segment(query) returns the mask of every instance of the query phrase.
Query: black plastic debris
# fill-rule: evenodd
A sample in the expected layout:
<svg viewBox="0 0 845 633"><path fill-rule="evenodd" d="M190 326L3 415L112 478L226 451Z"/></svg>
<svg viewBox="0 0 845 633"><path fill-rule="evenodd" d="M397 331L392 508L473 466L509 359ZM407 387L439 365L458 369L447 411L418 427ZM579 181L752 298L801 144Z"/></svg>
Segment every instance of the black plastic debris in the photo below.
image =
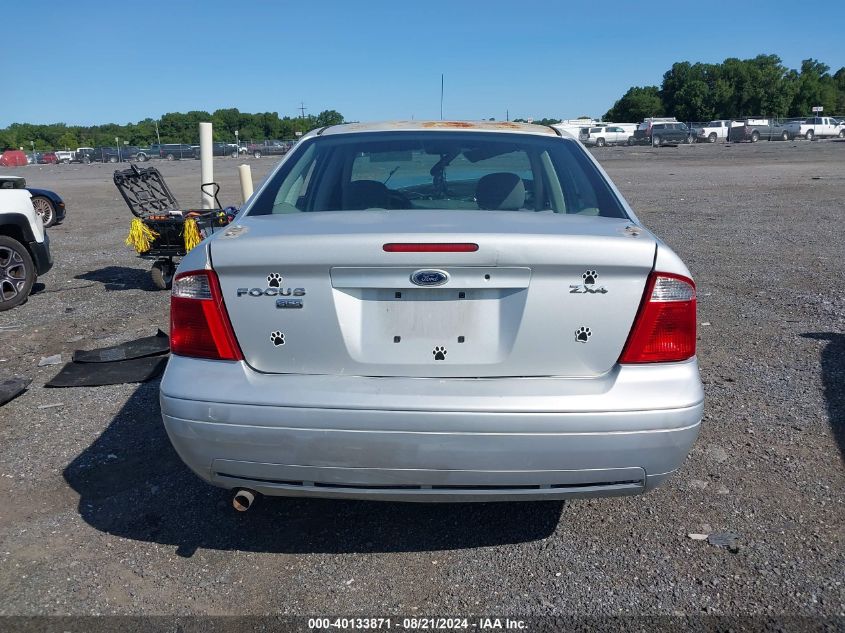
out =
<svg viewBox="0 0 845 633"><path fill-rule="evenodd" d="M159 329L156 335L139 339L108 347L91 350L78 350L73 353L72 360L77 363L100 363L129 360L169 353L169 336Z"/></svg>
<svg viewBox="0 0 845 633"><path fill-rule="evenodd" d="M733 532L717 532L708 535L708 541L710 545L726 548L733 553L739 552L739 544L740 536Z"/></svg>
<svg viewBox="0 0 845 633"><path fill-rule="evenodd" d="M105 362L72 362L65 365L62 369L45 387L90 387L129 383L136 383L145 382L162 374L165 368L169 356L152 356L119 361Z"/></svg>
<svg viewBox="0 0 845 633"><path fill-rule="evenodd" d="M0 407L24 392L31 382L31 379L23 377L16 376L11 378L0 381Z"/></svg>

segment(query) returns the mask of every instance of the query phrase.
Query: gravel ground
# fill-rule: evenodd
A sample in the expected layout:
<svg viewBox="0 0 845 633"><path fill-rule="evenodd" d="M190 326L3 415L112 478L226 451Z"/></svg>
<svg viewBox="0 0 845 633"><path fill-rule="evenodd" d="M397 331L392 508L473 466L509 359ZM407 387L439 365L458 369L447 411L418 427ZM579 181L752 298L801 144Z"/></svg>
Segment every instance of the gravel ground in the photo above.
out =
<svg viewBox="0 0 845 633"><path fill-rule="evenodd" d="M0 315L0 378L19 373L34 379L29 391L0 409L0 615L69 614L593 614L845 615L844 531L845 370L845 241L842 226L845 191L845 141L602 149L594 151L643 220L683 257L699 283L700 362L708 400L702 433L683 469L664 486L646 496L535 504L433 506L309 500L265 500L244 516L231 511L227 493L203 484L182 465L168 443L159 418L156 383L95 388L43 389L59 366L37 367L43 356L102 346L146 335L167 324L167 294L153 290L148 264L122 245L130 216L111 181L112 166L45 166L20 169L32 186L54 189L67 199L68 220L50 231L56 265L24 306ZM183 206L199 205L199 162L158 164ZM225 204L237 203L236 161L221 159L215 165ZM687 535L727 532L739 535L733 551ZM274 165L274 159L250 160L257 181Z"/></svg>

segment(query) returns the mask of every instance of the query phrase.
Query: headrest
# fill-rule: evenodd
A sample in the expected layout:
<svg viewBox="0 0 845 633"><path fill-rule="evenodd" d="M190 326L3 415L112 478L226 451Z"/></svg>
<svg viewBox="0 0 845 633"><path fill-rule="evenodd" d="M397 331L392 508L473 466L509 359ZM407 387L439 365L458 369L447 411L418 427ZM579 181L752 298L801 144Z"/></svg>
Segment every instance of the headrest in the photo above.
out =
<svg viewBox="0 0 845 633"><path fill-rule="evenodd" d="M486 175L479 179L476 189L476 200L480 209L493 210L520 210L525 204L525 188L522 180L517 174L505 172L499 172Z"/></svg>
<svg viewBox="0 0 845 633"><path fill-rule="evenodd" d="M350 183L346 193L346 203L344 208L348 210L361 210L371 208L389 208L389 190L382 182L371 180L355 180Z"/></svg>

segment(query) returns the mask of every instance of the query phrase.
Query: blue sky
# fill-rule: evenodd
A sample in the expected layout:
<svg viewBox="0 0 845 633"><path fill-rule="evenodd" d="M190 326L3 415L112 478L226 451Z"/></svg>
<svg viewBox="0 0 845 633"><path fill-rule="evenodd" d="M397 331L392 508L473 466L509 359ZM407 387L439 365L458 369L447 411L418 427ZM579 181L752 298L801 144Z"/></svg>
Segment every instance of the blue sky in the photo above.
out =
<svg viewBox="0 0 845 633"><path fill-rule="evenodd" d="M3 7L5 29L21 38L5 37L4 79L0 92L0 128L12 122L87 124L132 122L168 112L236 107L246 112L273 111L294 116L302 100L310 114L335 108L349 120L439 118L440 73L445 73L445 117L458 119L536 117L572 118L581 115L601 115L632 85L659 84L663 73L677 60L718 62L727 57L752 57L760 53L777 53L788 67L798 68L802 59L813 57L836 69L845 65L845 34L842 27L842 4L830 2L719 3L638 3L609 0L597 3L465 1L387 2L208 0L197 3L177 0L40 2L12 1ZM672 33L654 35L654 30L673 23L685 26Z"/></svg>

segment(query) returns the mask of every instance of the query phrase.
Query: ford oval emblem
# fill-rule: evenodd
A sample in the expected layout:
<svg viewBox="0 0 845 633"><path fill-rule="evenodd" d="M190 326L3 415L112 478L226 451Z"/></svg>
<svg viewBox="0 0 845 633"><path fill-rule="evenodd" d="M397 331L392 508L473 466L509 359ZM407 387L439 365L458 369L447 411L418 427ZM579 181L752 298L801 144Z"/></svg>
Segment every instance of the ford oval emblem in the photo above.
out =
<svg viewBox="0 0 845 633"><path fill-rule="evenodd" d="M450 276L445 271L437 270L417 270L410 277L410 279L415 285L431 287L432 286L439 286L448 282Z"/></svg>

